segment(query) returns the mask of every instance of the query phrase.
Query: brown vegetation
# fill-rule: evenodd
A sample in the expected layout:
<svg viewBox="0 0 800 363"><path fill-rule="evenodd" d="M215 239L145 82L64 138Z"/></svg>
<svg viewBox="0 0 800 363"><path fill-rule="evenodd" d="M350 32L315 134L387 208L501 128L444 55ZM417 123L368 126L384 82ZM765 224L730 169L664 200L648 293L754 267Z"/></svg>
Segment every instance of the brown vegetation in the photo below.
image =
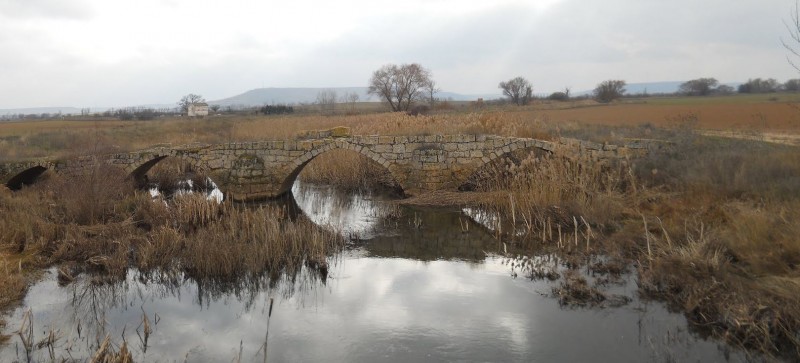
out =
<svg viewBox="0 0 800 363"><path fill-rule="evenodd" d="M673 150L629 162L606 165L531 155L510 155L483 170L477 188L496 191L482 204L501 218L498 227L506 231L505 238L530 247L537 254L550 252L565 257L567 274L597 255L611 256L631 263L637 268L640 291L644 296L666 300L674 307L684 311L692 324L732 343L777 356L800 358L800 288L800 239L800 224L796 223L800 215L800 155L795 148L752 141L702 137L686 129L658 133L675 144ZM593 304L603 299L596 291L578 278L568 278L553 293L566 304Z"/></svg>
<svg viewBox="0 0 800 363"><path fill-rule="evenodd" d="M367 191L379 188L389 188L397 190L399 186L389 171L378 163L364 156L349 150L338 149L320 155L310 162L297 177L302 181L309 183L333 185L348 191Z"/></svg>
<svg viewBox="0 0 800 363"><path fill-rule="evenodd" d="M498 106L473 108L463 105L457 109L438 108L437 112L429 115L414 117L400 113L373 113L357 115L328 116L311 114L214 116L200 120L181 118L166 118L153 121L120 121L64 120L9 122L0 122L0 160L15 160L43 156L62 157L75 153L83 153L101 138L111 151L132 151L162 144L212 143L295 138L305 130L328 129L338 126L350 127L353 134L376 135L445 134L465 133L486 134L550 139L557 136L570 135L589 127L595 129L598 125L637 128L645 123L657 128L671 128L681 125L686 115L693 115L697 122L695 127L706 130L737 130L745 132L800 134L800 119L797 115L796 96L783 94L776 102L762 97L737 95L723 97L665 98L641 98L610 105L601 105L589 100L564 102L546 101L523 107Z"/></svg>
<svg viewBox="0 0 800 363"><path fill-rule="evenodd" d="M479 192L469 194L470 202L498 215L497 232L504 240L530 249L532 254L556 253L571 272L600 254L616 260L616 266L632 265L643 296L662 299L686 313L691 323L735 344L793 359L800 357L800 272L800 223L800 154L795 148L756 141L701 136L695 129L730 129L800 133L795 108L782 102L626 104L599 106L588 100L577 103L552 103L468 113L444 113L415 117L399 114L376 114L341 117L305 116L210 118L200 121L174 120L99 124L86 128L72 128L82 123L36 123L43 131L14 124L0 124L0 154L5 158L67 154L71 138L92 146L92 137L102 137L120 150L131 150L159 143L214 142L293 138L305 130L348 126L353 134L427 134L480 133L550 139L563 136L615 142L637 137L670 141L675 147L643 159L601 164L519 152L505 156L476 174L467 187ZM229 204L213 205L195 196L176 197L166 207L118 180L104 188L90 187L105 180L115 181L114 172L97 168L79 184L62 175L14 194L0 192L0 239L3 243L0 284L0 304L16 301L32 268L69 260L77 267L64 268L65 277L81 270L97 270L116 277L132 265L145 270L181 266L187 274L224 279L244 273L267 274L294 266L304 259L318 260L341 241L304 220L287 221L282 210L271 207L251 208ZM343 184L353 189L388 180L386 171L355 152L340 151L319 155L301 176L306 181ZM578 294L598 301L597 288L578 278L570 278L554 293L570 305ZM559 272L550 268L531 275L556 276ZM465 197L446 193L457 204L467 204Z"/></svg>
<svg viewBox="0 0 800 363"><path fill-rule="evenodd" d="M319 228L306 218L289 219L281 206L250 206L208 201L203 195L191 194L178 195L167 201L155 201L145 192L136 191L118 170L109 167L94 169L91 173L53 175L32 187L14 193L0 192L0 285L0 309L5 309L18 302L24 295L32 271L51 265L59 265L59 282L68 283L79 273L94 273L101 280L123 280L128 268L135 267L143 271L179 271L192 279L231 280L268 275L277 276L286 271L297 271L305 262L320 270L326 269L325 258L344 242L338 234Z"/></svg>

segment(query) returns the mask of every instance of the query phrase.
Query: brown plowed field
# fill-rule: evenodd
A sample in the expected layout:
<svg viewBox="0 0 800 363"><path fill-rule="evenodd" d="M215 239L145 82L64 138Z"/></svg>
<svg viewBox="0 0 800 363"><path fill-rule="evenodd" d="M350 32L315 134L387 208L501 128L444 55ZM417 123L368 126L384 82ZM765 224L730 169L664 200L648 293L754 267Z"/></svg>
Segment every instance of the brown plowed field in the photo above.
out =
<svg viewBox="0 0 800 363"><path fill-rule="evenodd" d="M695 127L702 129L720 130L767 131L783 133L800 133L800 106L789 103L766 102L762 103L745 103L739 104L719 103L686 105L680 104L655 105L651 104L622 104L587 106L573 108L546 110L539 111L544 119L555 122L575 122L595 124L632 126L648 123L658 126L672 127L696 117Z"/></svg>

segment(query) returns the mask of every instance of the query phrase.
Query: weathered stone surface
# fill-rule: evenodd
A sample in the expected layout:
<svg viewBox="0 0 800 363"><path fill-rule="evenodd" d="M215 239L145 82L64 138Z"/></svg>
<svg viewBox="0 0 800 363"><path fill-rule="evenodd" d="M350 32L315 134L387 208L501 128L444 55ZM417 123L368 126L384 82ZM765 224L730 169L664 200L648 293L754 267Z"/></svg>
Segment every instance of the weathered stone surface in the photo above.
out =
<svg viewBox="0 0 800 363"><path fill-rule="evenodd" d="M344 149L359 153L387 168L407 194L416 194L428 191L457 188L480 167L507 153L520 149L536 149L570 158L581 157L600 162L607 159L636 157L663 146L636 139L623 146L596 143L564 138L554 141L484 135L352 136L347 128L337 128L331 130L310 132L299 140L291 140L205 145L195 144L178 147L159 147L141 151L101 156L107 163L120 167L136 178L142 177L154 165L166 157L176 157L187 161L198 170L207 172L230 198L241 200L277 197L289 190L295 178L306 164L317 156L334 149ZM93 156L63 161L46 159L0 163L0 181L7 186L11 180L15 183L34 173L33 168L61 171L87 168L97 162Z"/></svg>

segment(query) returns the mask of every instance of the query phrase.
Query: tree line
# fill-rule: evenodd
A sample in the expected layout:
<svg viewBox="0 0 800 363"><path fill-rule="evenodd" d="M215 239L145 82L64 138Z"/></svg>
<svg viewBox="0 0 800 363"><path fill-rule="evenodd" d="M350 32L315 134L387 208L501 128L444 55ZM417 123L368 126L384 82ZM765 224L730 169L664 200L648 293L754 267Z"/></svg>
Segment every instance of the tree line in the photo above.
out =
<svg viewBox="0 0 800 363"><path fill-rule="evenodd" d="M775 78L764 79L760 78L750 79L746 82L740 85L735 90L732 86L721 84L714 78L698 78L681 84L679 90L680 94L691 96L705 96L717 94L748 93L765 93L788 92L800 92L800 79L791 79L783 83L778 82Z"/></svg>

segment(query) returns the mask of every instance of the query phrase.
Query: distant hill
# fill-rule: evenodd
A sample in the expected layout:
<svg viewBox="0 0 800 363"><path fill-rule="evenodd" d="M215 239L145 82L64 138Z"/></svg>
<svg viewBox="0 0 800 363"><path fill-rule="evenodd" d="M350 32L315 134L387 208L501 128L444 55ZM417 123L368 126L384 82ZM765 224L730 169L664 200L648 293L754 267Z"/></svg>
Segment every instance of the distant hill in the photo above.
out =
<svg viewBox="0 0 800 363"><path fill-rule="evenodd" d="M71 107L38 107L34 108L27 108L5 109L0 109L0 116L8 115L23 114L27 115L34 114L40 115L45 113L50 114L57 114L59 113L64 115L75 114L80 114L81 110L79 108Z"/></svg>
<svg viewBox="0 0 800 363"><path fill-rule="evenodd" d="M235 96L223 99L209 101L209 104L224 106L258 106L266 104L289 104L312 103L316 101L317 96L320 91L329 90L335 90L340 98L348 93L355 93L359 95L359 101L364 102L379 101L376 97L368 95L366 87L331 87L329 88L260 88L251 90ZM488 99L501 97L501 94L491 95L466 95L450 92L440 92L436 96L442 99L451 99L455 101L467 101L482 98Z"/></svg>

